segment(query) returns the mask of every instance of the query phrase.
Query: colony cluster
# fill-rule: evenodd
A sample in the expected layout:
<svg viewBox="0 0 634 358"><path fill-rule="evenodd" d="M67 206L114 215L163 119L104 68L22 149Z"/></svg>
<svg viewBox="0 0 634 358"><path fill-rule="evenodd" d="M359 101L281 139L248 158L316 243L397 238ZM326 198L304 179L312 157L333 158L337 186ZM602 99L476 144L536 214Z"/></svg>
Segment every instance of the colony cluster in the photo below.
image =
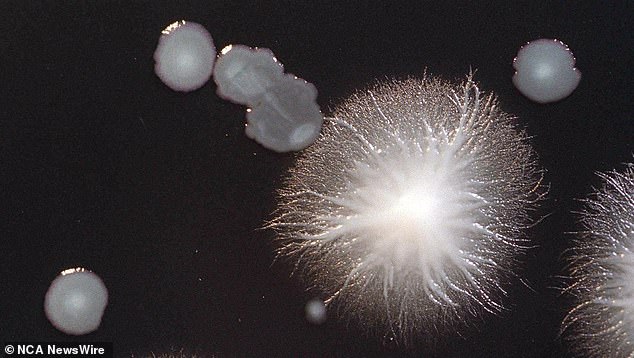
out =
<svg viewBox="0 0 634 358"><path fill-rule="evenodd" d="M211 36L203 26L192 22L180 21L170 25L163 32L154 55L156 63L155 72L164 83L174 90L187 92L200 88L212 75L217 86L217 94L222 98L248 107L246 131L247 136L269 149L280 152L297 151L305 148L312 144L319 134L323 121L323 117L316 102L317 92L315 86L291 74L284 74L283 66L269 49L250 48L243 45L229 45L222 50L216 62L215 48Z"/></svg>
<svg viewBox="0 0 634 358"><path fill-rule="evenodd" d="M156 75L172 90L184 92L196 90L213 77L219 97L248 107L245 133L264 147L279 152L302 151L279 192L278 210L268 226L278 232L278 255L291 261L310 287L317 289L325 300L311 300L306 307L307 321L317 324L324 322L327 306L335 305L342 316L398 338L429 334L462 325L470 317L502 311L502 299L525 250L531 246L525 230L535 223L531 215L545 194L540 166L526 134L517 128L514 117L500 110L494 95L482 95L470 75L462 85L431 78L384 82L354 94L325 119L316 103L317 93L315 86L286 72L270 50L230 44L217 54L212 37L202 25L180 20L162 31L154 57ZM571 280L567 291L577 299L561 327L577 348L596 356L634 356L634 286L630 280L634 270L634 172L631 166L623 173L615 172L601 176L605 184L587 203L571 263ZM570 50L559 40L541 39L523 45L514 61L513 83L524 96L538 103L556 102L572 94L582 77ZM54 326L68 334L85 334L98 329L109 295L100 277L84 269L70 269L53 281L45 299L45 313Z"/></svg>

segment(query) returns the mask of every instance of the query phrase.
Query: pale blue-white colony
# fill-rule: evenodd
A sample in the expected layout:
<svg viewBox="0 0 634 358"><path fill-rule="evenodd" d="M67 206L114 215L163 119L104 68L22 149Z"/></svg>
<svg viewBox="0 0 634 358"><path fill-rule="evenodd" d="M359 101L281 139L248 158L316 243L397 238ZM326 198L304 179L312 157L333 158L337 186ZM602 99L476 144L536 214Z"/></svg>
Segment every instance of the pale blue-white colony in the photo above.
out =
<svg viewBox="0 0 634 358"><path fill-rule="evenodd" d="M208 81L212 74L217 85L217 94L224 99L247 106L247 122L245 130L247 136L269 149L279 152L297 151L305 148L312 144L319 134L323 121L323 117L316 102L317 92L315 86L291 74L285 74L282 65L268 49L249 48L243 45L229 45L222 50L216 62L215 46L209 33L199 24L184 21L180 21L170 25L164 30L154 55L156 74L167 86L176 91L188 92L200 88Z"/></svg>

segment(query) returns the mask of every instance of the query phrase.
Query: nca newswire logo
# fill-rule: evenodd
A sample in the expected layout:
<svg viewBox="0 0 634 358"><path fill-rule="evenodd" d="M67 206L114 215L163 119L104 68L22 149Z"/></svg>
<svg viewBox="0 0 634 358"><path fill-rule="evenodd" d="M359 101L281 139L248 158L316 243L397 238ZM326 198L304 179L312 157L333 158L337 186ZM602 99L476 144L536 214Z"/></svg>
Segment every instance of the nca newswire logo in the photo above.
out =
<svg viewBox="0 0 634 358"><path fill-rule="evenodd" d="M112 358L112 343L106 342L77 343L61 342L11 342L5 343L4 348L5 357L18 357L22 358L29 357L75 357L79 358L88 357L95 357Z"/></svg>

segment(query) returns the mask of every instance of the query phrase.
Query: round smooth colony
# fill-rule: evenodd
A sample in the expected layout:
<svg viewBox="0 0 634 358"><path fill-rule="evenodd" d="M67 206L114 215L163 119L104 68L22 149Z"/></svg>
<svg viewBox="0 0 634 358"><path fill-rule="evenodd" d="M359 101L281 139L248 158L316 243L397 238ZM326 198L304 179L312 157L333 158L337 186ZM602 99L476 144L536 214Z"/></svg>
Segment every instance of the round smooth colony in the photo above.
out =
<svg viewBox="0 0 634 358"><path fill-rule="evenodd" d="M561 41L554 39L539 39L522 46L513 62L513 66L516 71L512 79L515 86L522 94L533 101L540 103L547 103L559 101L570 95L577 87L581 78L581 73L575 66L575 59L569 48Z"/></svg>
<svg viewBox="0 0 634 358"><path fill-rule="evenodd" d="M176 91L187 92L195 90L203 86L211 78L216 55L216 50L211 35L202 25L182 20L174 23L163 30L157 47L154 53L155 67L155 73L167 86Z"/></svg>
<svg viewBox="0 0 634 358"><path fill-rule="evenodd" d="M63 271L51 284L45 296L44 307L45 313L50 322L59 330L70 335L82 335L95 331L99 326L108 301L108 291L100 277L93 273L82 268L74 268Z"/></svg>

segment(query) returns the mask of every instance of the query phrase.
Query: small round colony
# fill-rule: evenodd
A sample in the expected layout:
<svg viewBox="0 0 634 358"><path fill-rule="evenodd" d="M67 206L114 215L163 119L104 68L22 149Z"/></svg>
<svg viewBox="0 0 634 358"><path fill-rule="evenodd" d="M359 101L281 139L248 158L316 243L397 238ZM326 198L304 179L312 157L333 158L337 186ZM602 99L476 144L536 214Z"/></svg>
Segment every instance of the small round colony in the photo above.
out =
<svg viewBox="0 0 634 358"><path fill-rule="evenodd" d="M541 171L537 166L535 154L524 133L516 129L512 117L499 110L493 96L482 97L470 77L464 84L456 85L433 79L412 79L382 83L354 95L335 110L315 144L303 151L281 190L277 214L268 226L279 232L279 255L291 261L310 287L322 291L328 305L335 304L344 317L361 325L398 338L438 336L444 327L452 332L483 312L500 312L501 302L520 256L528 243L523 231L534 222L529 216L541 194Z"/></svg>
<svg viewBox="0 0 634 358"><path fill-rule="evenodd" d="M563 42L553 39L539 39L522 46L513 62L513 66L516 71L513 77L513 82L516 88L526 97L536 102L543 103L556 102L570 95L576 88L581 78L581 73L575 66L575 59L571 51Z"/></svg>
<svg viewBox="0 0 634 358"><path fill-rule="evenodd" d="M163 30L157 47L154 53L155 67L155 73L167 86L176 91L189 92L202 87L209 79L212 73L216 55L216 50L211 35L202 25L182 20L174 23Z"/></svg>
<svg viewBox="0 0 634 358"><path fill-rule="evenodd" d="M633 162L624 172L613 172L606 174L599 174L603 181L602 187L589 198L585 200L586 206L585 211L581 213L581 222L584 228L578 232L570 261L570 284L566 290L575 300L574 306L565 317L562 327L563 335L569 342L569 346L572 351L586 357L634 357L634 164Z"/></svg>
<svg viewBox="0 0 634 358"><path fill-rule="evenodd" d="M282 65L269 49L253 49L243 45L229 45L222 50L214 70L214 81L218 84L217 93L220 97L249 107L247 111L247 125L245 129L247 136L269 149L279 152L297 151L306 148L314 142L320 132L323 121L323 117L316 102L317 92L315 86L291 74L284 74Z"/></svg>
<svg viewBox="0 0 634 358"><path fill-rule="evenodd" d="M83 335L94 331L99 327L108 299L108 292L102 280L95 274L82 268L75 268L63 271L51 284L45 296L44 307L47 318L58 330L70 335Z"/></svg>
<svg viewBox="0 0 634 358"><path fill-rule="evenodd" d="M319 325L324 323L327 319L327 313L325 304L322 300L318 298L314 298L307 302L305 308L305 315L308 322L315 325Z"/></svg>

